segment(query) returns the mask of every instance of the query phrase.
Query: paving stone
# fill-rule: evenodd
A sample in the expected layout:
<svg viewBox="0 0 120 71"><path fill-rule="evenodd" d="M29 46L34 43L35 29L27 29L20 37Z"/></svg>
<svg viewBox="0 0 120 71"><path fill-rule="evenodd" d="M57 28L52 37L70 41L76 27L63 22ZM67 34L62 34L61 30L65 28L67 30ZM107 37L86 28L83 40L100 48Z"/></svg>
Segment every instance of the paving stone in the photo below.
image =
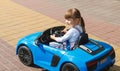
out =
<svg viewBox="0 0 120 71"><path fill-rule="evenodd" d="M97 39L101 40L106 41L110 44L117 45L113 48L115 48L116 54L117 56L115 65L109 70L112 71L120 71L120 57L119 53L120 39L120 27L119 23L120 13L120 4L119 0L105 0L101 1L97 0L90 1L92 0L55 0L51 1L47 0L41 1L43 0L29 0L29 3L28 0L1 0L0 3L0 27L1 31L0 29L0 49L1 47L0 54L0 71L42 71L43 69L39 67L29 67L24 65L20 62L18 58L15 54L15 49L17 41L21 38L27 35L35 32L42 31L50 27L63 24L64 18L63 16L66 10L70 8L76 7L76 8L80 9L81 13L84 18L85 19L87 32L91 35L90 37ZM94 34L94 38L93 36Z"/></svg>

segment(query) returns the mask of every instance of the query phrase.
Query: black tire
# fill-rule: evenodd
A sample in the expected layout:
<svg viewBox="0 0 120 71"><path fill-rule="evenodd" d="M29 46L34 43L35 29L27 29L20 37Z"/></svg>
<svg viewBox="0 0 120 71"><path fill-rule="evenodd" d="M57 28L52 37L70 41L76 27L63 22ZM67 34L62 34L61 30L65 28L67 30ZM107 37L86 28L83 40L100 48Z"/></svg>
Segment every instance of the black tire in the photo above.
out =
<svg viewBox="0 0 120 71"><path fill-rule="evenodd" d="M63 65L61 69L61 71L80 71L76 66L70 63L67 63Z"/></svg>
<svg viewBox="0 0 120 71"><path fill-rule="evenodd" d="M24 46L20 46L20 48L18 50L18 56L20 60L24 65L29 66L33 65L33 58L31 52L28 48L29 47Z"/></svg>

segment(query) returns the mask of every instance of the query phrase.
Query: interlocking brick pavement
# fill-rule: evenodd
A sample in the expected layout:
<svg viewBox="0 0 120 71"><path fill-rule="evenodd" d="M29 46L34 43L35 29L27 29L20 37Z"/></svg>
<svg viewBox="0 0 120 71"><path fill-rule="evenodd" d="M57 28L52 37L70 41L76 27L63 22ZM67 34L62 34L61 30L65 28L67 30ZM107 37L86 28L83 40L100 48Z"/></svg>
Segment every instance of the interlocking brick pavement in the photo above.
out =
<svg viewBox="0 0 120 71"><path fill-rule="evenodd" d="M1 17L0 22L0 29L3 29L1 30L0 31L0 38L1 38L9 43L14 46L15 46L18 40L19 39L24 36L28 34L36 32L41 30L41 31L45 29L46 28L54 26L58 24L62 24L60 22L53 19L51 19L51 18L36 12L30 9L24 7L15 3L10 0L6 0L4 1L0 1L0 19Z"/></svg>
<svg viewBox="0 0 120 71"><path fill-rule="evenodd" d="M26 7L36 11L40 13L44 14L53 18L62 22L64 22L64 17L63 17L65 12L66 12L67 9L72 8L78 8L80 10L83 17L85 19L87 32L103 39L106 41L107 41L118 46L120 46L120 21L119 23L120 19L120 0L91 0L93 1L89 0L59 0L61 1L55 0L51 0L53 1L47 0L43 0L45 1L39 0L28 0L30 1L26 0L25 1L23 0L13 0L13 1L22 5Z"/></svg>
<svg viewBox="0 0 120 71"><path fill-rule="evenodd" d="M26 7L24 7L26 5L27 0L19 0L15 1L18 2L19 1L25 3L21 5L20 5L16 3L12 1L14 0L1 0L0 3L0 30L1 28L0 33L0 71L41 71L42 69L36 66L32 67L28 67L22 64L21 63L18 59L18 58L15 54L15 47L18 40L19 39L24 36L34 32L41 31L47 28L57 25L62 24L60 21L64 22L62 17L65 11L69 8L75 6L79 6L79 9L83 7L82 13L85 19L86 24L87 22L86 27L89 34L90 32L90 37L94 38L101 40L109 39L111 41L106 41L109 43L114 42L110 39L111 37L109 36L111 32L113 34L110 36L115 37L120 35L115 33L118 32L119 32L119 25L115 24L115 25L108 24L107 19L106 21L102 21L98 19L94 19L99 17L91 16L91 14L87 14L86 10L83 8L88 8L89 6L86 7L81 5L87 5L87 3L90 4L90 2L96 3L96 1L94 1L84 0L82 4L81 3L80 5L78 0L71 1L73 0L66 0L62 1L58 0L51 1L47 0L41 1L43 0L29 0L29 2L27 4L29 5L35 2L35 4L31 5L31 7L35 6L34 8L30 9ZM115 49L116 53L117 56L115 65L109 70L112 71L119 71L120 69L120 58L119 51L120 51L119 47L114 45L113 45ZM117 46L116 41L120 41L119 40L119 36L116 40L112 39ZM101 30L99 33L96 31L94 30L97 30L96 26L98 26L99 24L98 30ZM116 3L111 5L116 5L120 4L113 1L110 2L112 2ZM111 30L109 31L106 29L105 29L106 27ZM77 2L77 4L72 3L74 2ZM106 3L109 0L105 0ZM111 25L113 27L110 29ZM102 36L99 36L100 33ZM66 2L64 1L68 1L68 3ZM105 30L102 31L102 28L103 29ZM103 4L104 2L100 3ZM105 37L101 37L104 36L107 36ZM46 14L48 16L45 16ZM119 8L118 6L117 9ZM116 11L117 12L120 10ZM57 20L54 19L56 18ZM100 18L103 19L105 18ZM114 30L117 29L116 31ZM100 39L98 38L99 37L100 37ZM93 7L92 5L91 7ZM97 8L99 8L98 6ZM35 10L36 8L36 12ZM43 15L44 13L45 15ZM58 19L59 21L57 21ZM110 21L109 23L111 23ZM108 34L106 34L107 32ZM106 35L104 35L105 33ZM113 35L114 33L115 35ZM94 34L95 36L93 36ZM96 35L97 37L95 37ZM71 3L73 4L70 4ZM62 7L63 6L65 7ZM100 24L102 25L99 25ZM103 25L105 26L102 26ZM94 27L96 28L93 28ZM88 29L89 28L91 29ZM101 34L102 33L104 34Z"/></svg>
<svg viewBox="0 0 120 71"><path fill-rule="evenodd" d="M55 0L51 1L47 0L42 1L38 0L28 0L30 1L26 0L27 1L21 0L12 0L23 5L37 11L47 15L49 15L50 12L50 16L54 16L54 15L58 18L56 19L60 19L63 20L63 16L65 11L70 8L77 8L81 10L82 14L85 14L95 16L93 17L101 19L110 23L119 24L120 24L119 22L120 14L120 0L102 0L104 1L96 0L83 0L85 1L81 0L59 0L61 1ZM47 12L48 14L45 13Z"/></svg>
<svg viewBox="0 0 120 71"><path fill-rule="evenodd" d="M0 39L0 71L40 71L45 70L41 68L36 66L30 67L28 67L22 64L19 60L15 53L15 48L6 42Z"/></svg>
<svg viewBox="0 0 120 71"><path fill-rule="evenodd" d="M1 28L0 33L0 71L41 71L45 70L41 68L36 66L30 67L28 67L24 65L19 61L17 56L15 54L16 51L15 50L16 44L18 40L22 37L31 33L38 32L36 31L41 31L49 27L55 26L56 25L61 24L61 23L57 21L46 16L31 10L15 3L10 0L3 0L5 1L0 1L0 30ZM51 24L53 25L48 25Z"/></svg>

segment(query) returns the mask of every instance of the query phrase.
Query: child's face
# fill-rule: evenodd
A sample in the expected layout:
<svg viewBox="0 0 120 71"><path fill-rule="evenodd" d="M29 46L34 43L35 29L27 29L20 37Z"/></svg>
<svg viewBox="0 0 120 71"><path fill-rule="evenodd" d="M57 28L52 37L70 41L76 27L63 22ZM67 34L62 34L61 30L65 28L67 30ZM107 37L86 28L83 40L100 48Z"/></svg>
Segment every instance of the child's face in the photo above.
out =
<svg viewBox="0 0 120 71"><path fill-rule="evenodd" d="M67 25L72 26L73 26L73 27L79 23L79 21L80 20L76 19L68 18L70 19L65 19L65 23L66 21Z"/></svg>
<svg viewBox="0 0 120 71"><path fill-rule="evenodd" d="M70 19L65 19L65 23L69 25L75 24L74 23L74 22L72 18L68 18Z"/></svg>

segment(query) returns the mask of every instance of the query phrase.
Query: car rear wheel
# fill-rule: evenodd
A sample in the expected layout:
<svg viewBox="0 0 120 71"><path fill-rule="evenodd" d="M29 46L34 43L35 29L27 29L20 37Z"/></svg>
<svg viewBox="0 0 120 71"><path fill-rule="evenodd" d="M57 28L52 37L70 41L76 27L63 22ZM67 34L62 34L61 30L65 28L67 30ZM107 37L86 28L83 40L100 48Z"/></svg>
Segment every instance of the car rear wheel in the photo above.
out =
<svg viewBox="0 0 120 71"><path fill-rule="evenodd" d="M20 46L20 48L18 50L18 56L21 62L25 65L29 66L33 65L33 60L31 52L28 48L29 47L24 46Z"/></svg>
<svg viewBox="0 0 120 71"><path fill-rule="evenodd" d="M61 71L79 71L79 69L74 65L70 63L67 63L63 65Z"/></svg>

